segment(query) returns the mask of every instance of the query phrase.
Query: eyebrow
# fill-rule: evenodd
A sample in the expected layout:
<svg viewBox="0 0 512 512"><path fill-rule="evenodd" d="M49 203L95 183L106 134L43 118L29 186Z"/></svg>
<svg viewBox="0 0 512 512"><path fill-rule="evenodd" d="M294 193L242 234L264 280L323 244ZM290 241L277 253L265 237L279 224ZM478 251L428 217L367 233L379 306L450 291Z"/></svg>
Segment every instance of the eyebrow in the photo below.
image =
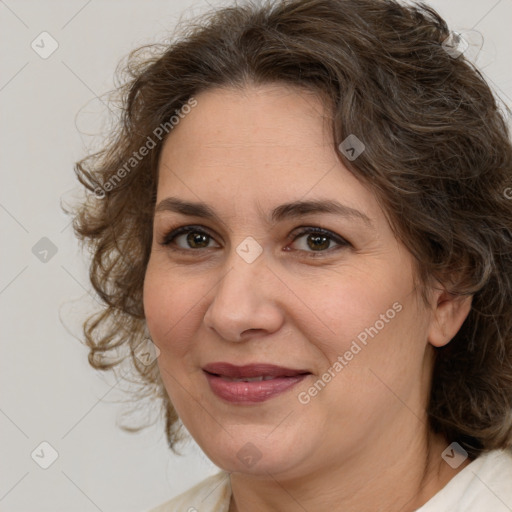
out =
<svg viewBox="0 0 512 512"><path fill-rule="evenodd" d="M333 214L362 221L370 227L373 228L372 222L368 216L356 209L332 200L319 200L296 201L287 203L280 205L273 209L269 220L273 224L286 219L298 218L310 214L319 214L324 213ZM185 201L175 197L169 197L162 200L155 208L155 213L165 211L169 211L179 213L183 215L200 217L221 223L223 223L215 210L205 203Z"/></svg>

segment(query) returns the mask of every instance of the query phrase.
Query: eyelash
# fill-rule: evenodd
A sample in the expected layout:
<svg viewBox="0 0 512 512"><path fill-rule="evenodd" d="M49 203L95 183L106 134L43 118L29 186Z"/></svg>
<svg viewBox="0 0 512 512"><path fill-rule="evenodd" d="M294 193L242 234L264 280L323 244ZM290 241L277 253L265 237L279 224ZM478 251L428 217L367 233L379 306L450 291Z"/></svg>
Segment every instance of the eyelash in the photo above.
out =
<svg viewBox="0 0 512 512"><path fill-rule="evenodd" d="M189 253L192 251L199 251L202 249L195 249L191 248L187 249L171 246L178 236L191 233L191 232L205 235L211 239L215 238L200 226L183 226L175 229L171 229L164 237L160 245L167 247L173 251L185 253ZM291 233L287 238L293 242L305 235L313 234L323 236L338 244L336 250L352 246L347 240L332 232L323 228L310 226L297 233ZM327 253L331 253L333 248L319 251L311 251L297 250L300 252L306 252L312 257L317 257ZM209 249L208 247L201 250Z"/></svg>

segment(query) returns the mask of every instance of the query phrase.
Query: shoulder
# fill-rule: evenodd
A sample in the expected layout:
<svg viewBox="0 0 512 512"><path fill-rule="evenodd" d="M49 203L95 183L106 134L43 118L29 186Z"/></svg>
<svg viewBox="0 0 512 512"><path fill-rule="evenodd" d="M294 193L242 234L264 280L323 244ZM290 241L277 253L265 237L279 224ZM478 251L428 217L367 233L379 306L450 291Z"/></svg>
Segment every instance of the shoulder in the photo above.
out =
<svg viewBox="0 0 512 512"><path fill-rule="evenodd" d="M176 497L168 501L149 511L152 512L228 512L231 494L231 488L230 484L229 473L222 471L205 479L193 487Z"/></svg>
<svg viewBox="0 0 512 512"><path fill-rule="evenodd" d="M482 499L478 502L494 505L490 509L497 511L504 510L508 512L512 509L512 450L496 450L487 453L483 458L481 466L475 469L473 473L474 478L475 498L479 495ZM467 504L471 504L470 500Z"/></svg>
<svg viewBox="0 0 512 512"><path fill-rule="evenodd" d="M430 500L416 512L479 512L483 510L491 510L495 512L509 512L512 508L512 450L494 450L485 453L470 463Z"/></svg>

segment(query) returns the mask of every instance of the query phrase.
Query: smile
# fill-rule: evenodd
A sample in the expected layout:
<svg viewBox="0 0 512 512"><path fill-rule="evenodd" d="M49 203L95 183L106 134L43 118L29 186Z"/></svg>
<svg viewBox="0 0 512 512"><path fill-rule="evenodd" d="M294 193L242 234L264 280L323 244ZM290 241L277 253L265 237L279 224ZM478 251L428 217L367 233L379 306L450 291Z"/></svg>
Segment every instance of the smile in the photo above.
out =
<svg viewBox="0 0 512 512"><path fill-rule="evenodd" d="M306 370L299 370L260 363L242 366L238 366L227 363L211 363L202 368L211 390L217 397L225 401L236 404L244 404L259 403L275 397L289 390L308 376L310 372Z"/></svg>

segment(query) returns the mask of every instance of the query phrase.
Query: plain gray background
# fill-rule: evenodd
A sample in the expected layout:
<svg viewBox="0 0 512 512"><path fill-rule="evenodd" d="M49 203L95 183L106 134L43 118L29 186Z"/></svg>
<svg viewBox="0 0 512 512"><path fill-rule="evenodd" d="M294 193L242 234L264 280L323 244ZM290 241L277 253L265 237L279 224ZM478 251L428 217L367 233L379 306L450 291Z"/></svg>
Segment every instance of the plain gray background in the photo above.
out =
<svg viewBox="0 0 512 512"><path fill-rule="evenodd" d="M145 43L168 40L180 16L190 17L210 8L206 1L172 0L132 1L78 0L42 1L0 0L0 60L1 158L0 221L2 229L2 263L0 267L1 348L0 371L0 510L4 512L142 512L180 493L217 470L192 441L183 451L184 457L174 456L167 448L161 422L135 435L124 432L115 425L124 407L118 401L126 398L115 379L89 368L86 348L77 340L84 315L94 304L87 276L86 255L82 255L59 202L78 196L73 166L101 130L104 107L98 97L111 89L116 65L131 50ZM502 99L512 108L512 28L512 0L439 0L425 2L437 8L453 29L462 33L474 45L468 51ZM43 442L49 443L59 456L46 470L34 461L48 462L52 452ZM51 49L51 44L59 44L55 52L45 59L39 54ZM229 3L210 0L212 7ZM484 46L478 53L478 43L483 36ZM39 53L30 46L34 40Z"/></svg>

